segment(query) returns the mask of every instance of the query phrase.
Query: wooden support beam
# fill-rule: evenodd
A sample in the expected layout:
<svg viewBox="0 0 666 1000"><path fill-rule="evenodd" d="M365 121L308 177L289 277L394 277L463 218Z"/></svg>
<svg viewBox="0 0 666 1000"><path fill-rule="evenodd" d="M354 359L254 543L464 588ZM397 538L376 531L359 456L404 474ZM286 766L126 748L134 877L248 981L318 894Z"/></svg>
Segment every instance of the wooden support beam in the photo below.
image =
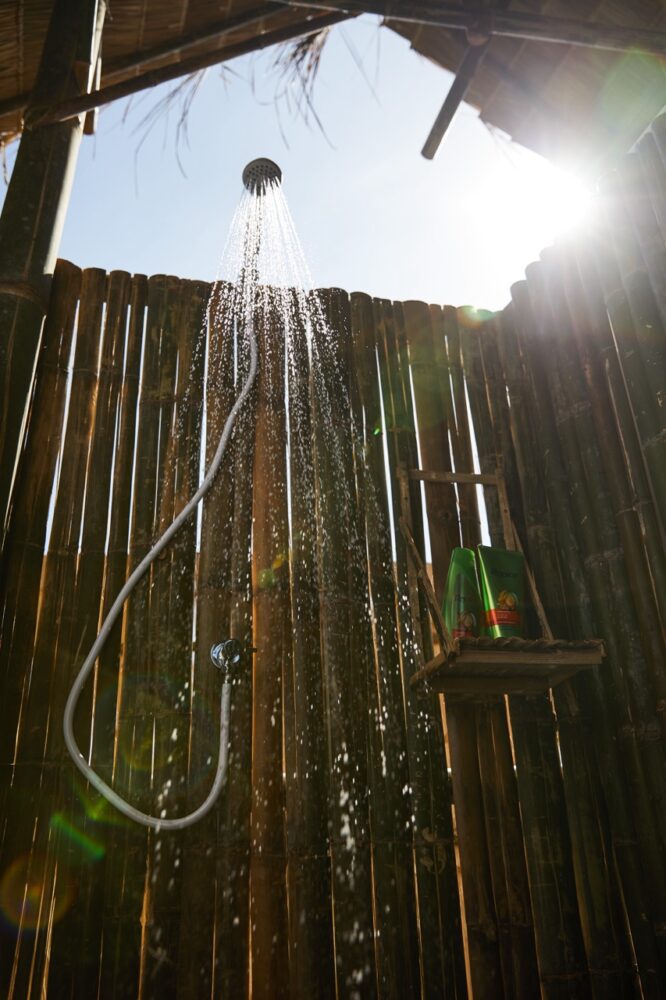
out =
<svg viewBox="0 0 666 1000"><path fill-rule="evenodd" d="M455 77L421 151L424 158L432 160L436 154L447 130L453 118L464 98L478 68L483 60L490 43L488 39L480 45L470 45L466 50Z"/></svg>
<svg viewBox="0 0 666 1000"><path fill-rule="evenodd" d="M167 65L103 88L95 93L82 95L61 102L46 104L26 114L25 127L41 126L65 121L98 107L132 95L138 92L258 50L280 43L315 33L352 16L344 11L327 12L321 16L310 15L301 22L276 29L244 41L192 56L177 63Z"/></svg>
<svg viewBox="0 0 666 1000"><path fill-rule="evenodd" d="M77 118L59 127L35 129L22 137L0 219L0 401L0 547L6 529L12 491L23 440L43 319L83 129L82 118ZM55 0L33 92L34 104L68 99L91 86L100 45L107 0Z"/></svg>
<svg viewBox="0 0 666 1000"><path fill-rule="evenodd" d="M666 54L666 32L662 31L589 22L571 18L561 18L532 13L484 8L472 9L440 4L435 0L417 0L407 3L403 0L390 4L382 0L344 0L340 5L328 0L272 0L288 6L325 10L345 11L349 14L371 13L382 17L389 21L399 21L471 32L483 35L494 35L530 41L546 42L619 51L634 49L660 55Z"/></svg>
<svg viewBox="0 0 666 1000"><path fill-rule="evenodd" d="M218 41L235 32L275 17L280 9L267 10L265 5L235 16L211 23L202 30L174 38L145 50L133 52L105 63L97 89L130 77L134 74L144 73L153 68L153 64L168 57L177 56L182 60L192 55L192 51L203 45ZM0 102L0 118L6 115L24 110L30 101L31 91L27 91Z"/></svg>

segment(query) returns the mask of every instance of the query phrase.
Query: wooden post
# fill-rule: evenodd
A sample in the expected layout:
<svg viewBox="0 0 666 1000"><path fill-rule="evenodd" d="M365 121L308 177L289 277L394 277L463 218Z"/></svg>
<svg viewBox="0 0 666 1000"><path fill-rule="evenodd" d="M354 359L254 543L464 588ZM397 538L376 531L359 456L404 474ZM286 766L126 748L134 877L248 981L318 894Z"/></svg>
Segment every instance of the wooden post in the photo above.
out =
<svg viewBox="0 0 666 1000"><path fill-rule="evenodd" d="M12 489L25 426L44 314L74 172L83 126L82 120L77 118L63 124L26 131L22 138L0 220L0 439L0 539L4 539ZM89 89L99 48L107 0L55 0L30 106L48 99L71 97Z"/></svg>

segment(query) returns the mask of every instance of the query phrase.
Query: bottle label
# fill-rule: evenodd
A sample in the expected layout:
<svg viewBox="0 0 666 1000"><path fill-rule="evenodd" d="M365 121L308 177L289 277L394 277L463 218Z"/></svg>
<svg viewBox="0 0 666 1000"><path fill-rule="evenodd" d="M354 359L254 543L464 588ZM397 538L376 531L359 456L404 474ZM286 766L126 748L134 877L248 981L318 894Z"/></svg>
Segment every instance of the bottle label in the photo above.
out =
<svg viewBox="0 0 666 1000"><path fill-rule="evenodd" d="M485 622L487 626L520 626L520 614L516 611L498 608L494 608L485 612Z"/></svg>

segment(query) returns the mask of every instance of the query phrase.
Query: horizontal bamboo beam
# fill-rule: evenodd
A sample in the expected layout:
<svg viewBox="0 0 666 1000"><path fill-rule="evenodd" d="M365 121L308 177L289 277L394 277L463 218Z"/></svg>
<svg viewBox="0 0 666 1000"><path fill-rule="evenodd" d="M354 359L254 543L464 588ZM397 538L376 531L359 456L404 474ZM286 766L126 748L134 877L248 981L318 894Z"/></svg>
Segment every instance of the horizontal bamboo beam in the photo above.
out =
<svg viewBox="0 0 666 1000"><path fill-rule="evenodd" d="M498 486L499 482L497 475L487 474L480 474L456 472L444 472L410 469L409 476L412 479L432 482L449 483L459 483Z"/></svg>
<svg viewBox="0 0 666 1000"><path fill-rule="evenodd" d="M252 52L274 45L312 34L352 16L344 11L337 11L318 16L309 15L305 21L268 31L251 39L196 55L176 63L154 69L137 76L111 85L93 93L78 98L57 103L45 108L35 108L30 116L26 116L25 125L29 128L68 120L93 109L132 95L138 92Z"/></svg>
<svg viewBox="0 0 666 1000"><path fill-rule="evenodd" d="M348 14L370 13L383 17L389 21L400 21L471 32L476 34L509 37L530 41L546 42L620 51L635 49L663 55L666 51L666 33L662 31L604 24L524 12L484 9L464 9L459 6L442 5L434 0L420 0L408 4L403 0L395 4L379 0L345 0L341 5L328 0L272 0L290 6L324 10L344 11Z"/></svg>
<svg viewBox="0 0 666 1000"><path fill-rule="evenodd" d="M131 53L108 62L102 66L102 82L104 86L129 77L132 73L145 72L156 62L167 57L178 56L182 58L191 54L191 50L201 45L220 40L234 32L270 18L271 14L265 5L245 12L239 15L209 24L203 30L174 38L148 49ZM28 90L15 95L0 102L0 117L14 113L23 111L29 103L32 91Z"/></svg>

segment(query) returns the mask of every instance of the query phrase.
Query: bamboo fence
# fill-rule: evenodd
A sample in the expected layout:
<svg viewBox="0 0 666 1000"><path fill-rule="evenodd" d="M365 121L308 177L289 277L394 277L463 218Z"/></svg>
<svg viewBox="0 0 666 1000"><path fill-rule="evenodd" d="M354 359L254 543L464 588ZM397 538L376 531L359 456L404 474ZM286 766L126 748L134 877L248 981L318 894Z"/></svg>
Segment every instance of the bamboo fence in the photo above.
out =
<svg viewBox="0 0 666 1000"><path fill-rule="evenodd" d="M666 121L659 119L604 187L607 205L601 230L551 248L513 285L511 303L499 315L416 302L397 303L332 289L312 294L334 335L328 343L295 327L287 356L278 315L260 330L260 375L220 474L200 511L143 581L104 650L77 717L78 739L99 771L142 808L172 815L195 807L209 788L216 761L219 681L208 659L212 644L232 636L245 651L232 693L229 780L213 813L187 832L147 832L122 819L79 779L62 746L61 719L68 686L124 578L193 491L245 375L232 324L219 324L222 289L180 279L57 265L3 562L1 676L0 992L9 997L457 997L662 997L666 981L666 708L664 504ZM545 694L435 698L409 682L438 647L402 528L407 525L423 558L430 552L435 594L441 596L452 546L504 541L500 506L493 490L408 477L409 470L495 473L504 475L516 533L531 565L552 631L560 638L603 638L605 662Z"/></svg>

